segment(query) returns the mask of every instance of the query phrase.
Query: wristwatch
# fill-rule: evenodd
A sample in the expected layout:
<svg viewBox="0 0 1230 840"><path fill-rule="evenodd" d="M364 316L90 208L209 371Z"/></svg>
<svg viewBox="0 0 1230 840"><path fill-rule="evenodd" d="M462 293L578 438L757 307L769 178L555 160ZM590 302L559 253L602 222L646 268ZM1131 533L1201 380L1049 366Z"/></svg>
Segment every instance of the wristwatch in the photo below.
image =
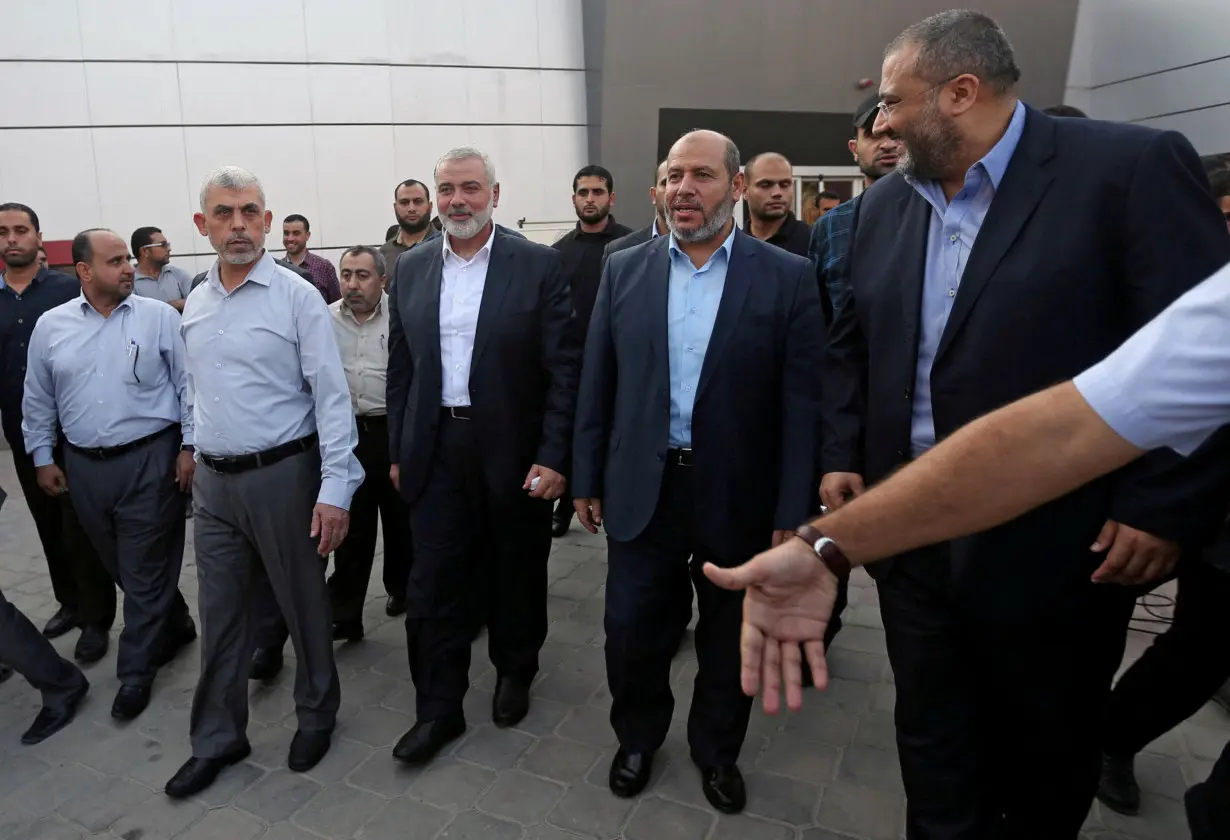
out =
<svg viewBox="0 0 1230 840"><path fill-rule="evenodd" d="M195 446L192 444L181 444L181 451L192 453L195 453Z"/></svg>
<svg viewBox="0 0 1230 840"><path fill-rule="evenodd" d="M839 578L848 577L851 571L851 564L849 560L834 541L810 524L804 524L795 529L795 533L808 544L816 555L833 574Z"/></svg>

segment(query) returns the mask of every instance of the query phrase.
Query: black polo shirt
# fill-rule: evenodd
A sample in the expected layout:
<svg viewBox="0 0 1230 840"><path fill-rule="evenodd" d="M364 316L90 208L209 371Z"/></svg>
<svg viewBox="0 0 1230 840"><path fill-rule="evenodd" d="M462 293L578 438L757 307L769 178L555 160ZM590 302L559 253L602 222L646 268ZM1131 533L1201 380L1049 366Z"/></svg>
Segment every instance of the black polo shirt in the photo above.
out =
<svg viewBox="0 0 1230 840"><path fill-rule="evenodd" d="M776 233L765 241L791 253L806 257L810 256L808 250L811 228L805 223L796 218L794 214L790 212ZM752 236L750 218L746 218L743 231Z"/></svg>
<svg viewBox="0 0 1230 840"><path fill-rule="evenodd" d="M603 267L603 253L608 243L631 233L631 229L616 222L614 216L609 216L604 230L594 233L583 232L579 221L575 228L567 233L551 246L561 254L563 271L569 282L573 299L575 320L580 338L584 340L596 301Z"/></svg>
<svg viewBox="0 0 1230 840"><path fill-rule="evenodd" d="M6 284L0 290L0 424L5 438L14 450L26 451L21 428L23 395L29 341L38 318L50 309L75 298L81 293L80 284L75 278L42 268L21 296L17 294Z"/></svg>

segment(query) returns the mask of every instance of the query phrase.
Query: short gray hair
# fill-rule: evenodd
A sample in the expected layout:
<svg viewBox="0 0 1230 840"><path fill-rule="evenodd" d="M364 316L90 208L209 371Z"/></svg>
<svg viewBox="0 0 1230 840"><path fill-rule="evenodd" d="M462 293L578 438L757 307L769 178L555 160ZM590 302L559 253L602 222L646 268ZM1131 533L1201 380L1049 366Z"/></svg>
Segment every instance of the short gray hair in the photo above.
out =
<svg viewBox="0 0 1230 840"><path fill-rule="evenodd" d="M364 245L350 247L343 251L339 258L339 270L342 262L347 256L359 256L366 255L372 258L377 275L382 277L386 275L386 262L383 256L379 250L373 247Z"/></svg>
<svg viewBox="0 0 1230 840"><path fill-rule="evenodd" d="M498 183L494 165L489 157L476 147L468 146L459 146L446 151L438 160L433 169L433 181L437 181L437 175L439 167L446 162L473 159L482 161L489 186L494 186Z"/></svg>
<svg viewBox="0 0 1230 840"><path fill-rule="evenodd" d="M886 57L910 45L918 45L918 51L913 69L915 76L937 85L967 73L975 76L997 94L1009 93L1021 76L1011 44L1000 26L990 17L977 11L957 9L935 14L907 28L891 42L885 52Z"/></svg>
<svg viewBox="0 0 1230 840"><path fill-rule="evenodd" d="M210 172L201 185L200 194L200 203L202 212L206 212L207 195L210 189L215 188L238 190L254 187L258 190L262 206L266 206L266 200L262 185L257 177L245 169L235 166L222 166Z"/></svg>

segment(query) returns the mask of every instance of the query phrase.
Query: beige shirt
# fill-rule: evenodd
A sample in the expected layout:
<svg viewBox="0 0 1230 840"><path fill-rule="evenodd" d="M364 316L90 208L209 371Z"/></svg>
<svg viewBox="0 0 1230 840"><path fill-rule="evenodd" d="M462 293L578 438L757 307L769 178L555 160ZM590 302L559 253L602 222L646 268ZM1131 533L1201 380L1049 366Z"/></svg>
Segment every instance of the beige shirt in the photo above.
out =
<svg viewBox="0 0 1230 840"><path fill-rule="evenodd" d="M388 337L389 329L388 296L385 292L374 311L365 322L359 323L343 297L329 306L333 317L334 327L355 414L359 416L378 416L386 414L386 375L388 359Z"/></svg>

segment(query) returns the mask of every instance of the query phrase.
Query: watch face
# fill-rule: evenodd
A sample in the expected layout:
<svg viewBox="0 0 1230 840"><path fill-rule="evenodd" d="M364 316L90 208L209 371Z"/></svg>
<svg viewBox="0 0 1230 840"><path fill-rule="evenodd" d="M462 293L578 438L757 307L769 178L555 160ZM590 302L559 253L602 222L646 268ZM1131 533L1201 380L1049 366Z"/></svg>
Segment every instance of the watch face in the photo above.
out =
<svg viewBox="0 0 1230 840"><path fill-rule="evenodd" d="M820 539L816 540L813 546L813 550L817 555L821 555L824 547L829 543L833 541L826 537L821 537Z"/></svg>

